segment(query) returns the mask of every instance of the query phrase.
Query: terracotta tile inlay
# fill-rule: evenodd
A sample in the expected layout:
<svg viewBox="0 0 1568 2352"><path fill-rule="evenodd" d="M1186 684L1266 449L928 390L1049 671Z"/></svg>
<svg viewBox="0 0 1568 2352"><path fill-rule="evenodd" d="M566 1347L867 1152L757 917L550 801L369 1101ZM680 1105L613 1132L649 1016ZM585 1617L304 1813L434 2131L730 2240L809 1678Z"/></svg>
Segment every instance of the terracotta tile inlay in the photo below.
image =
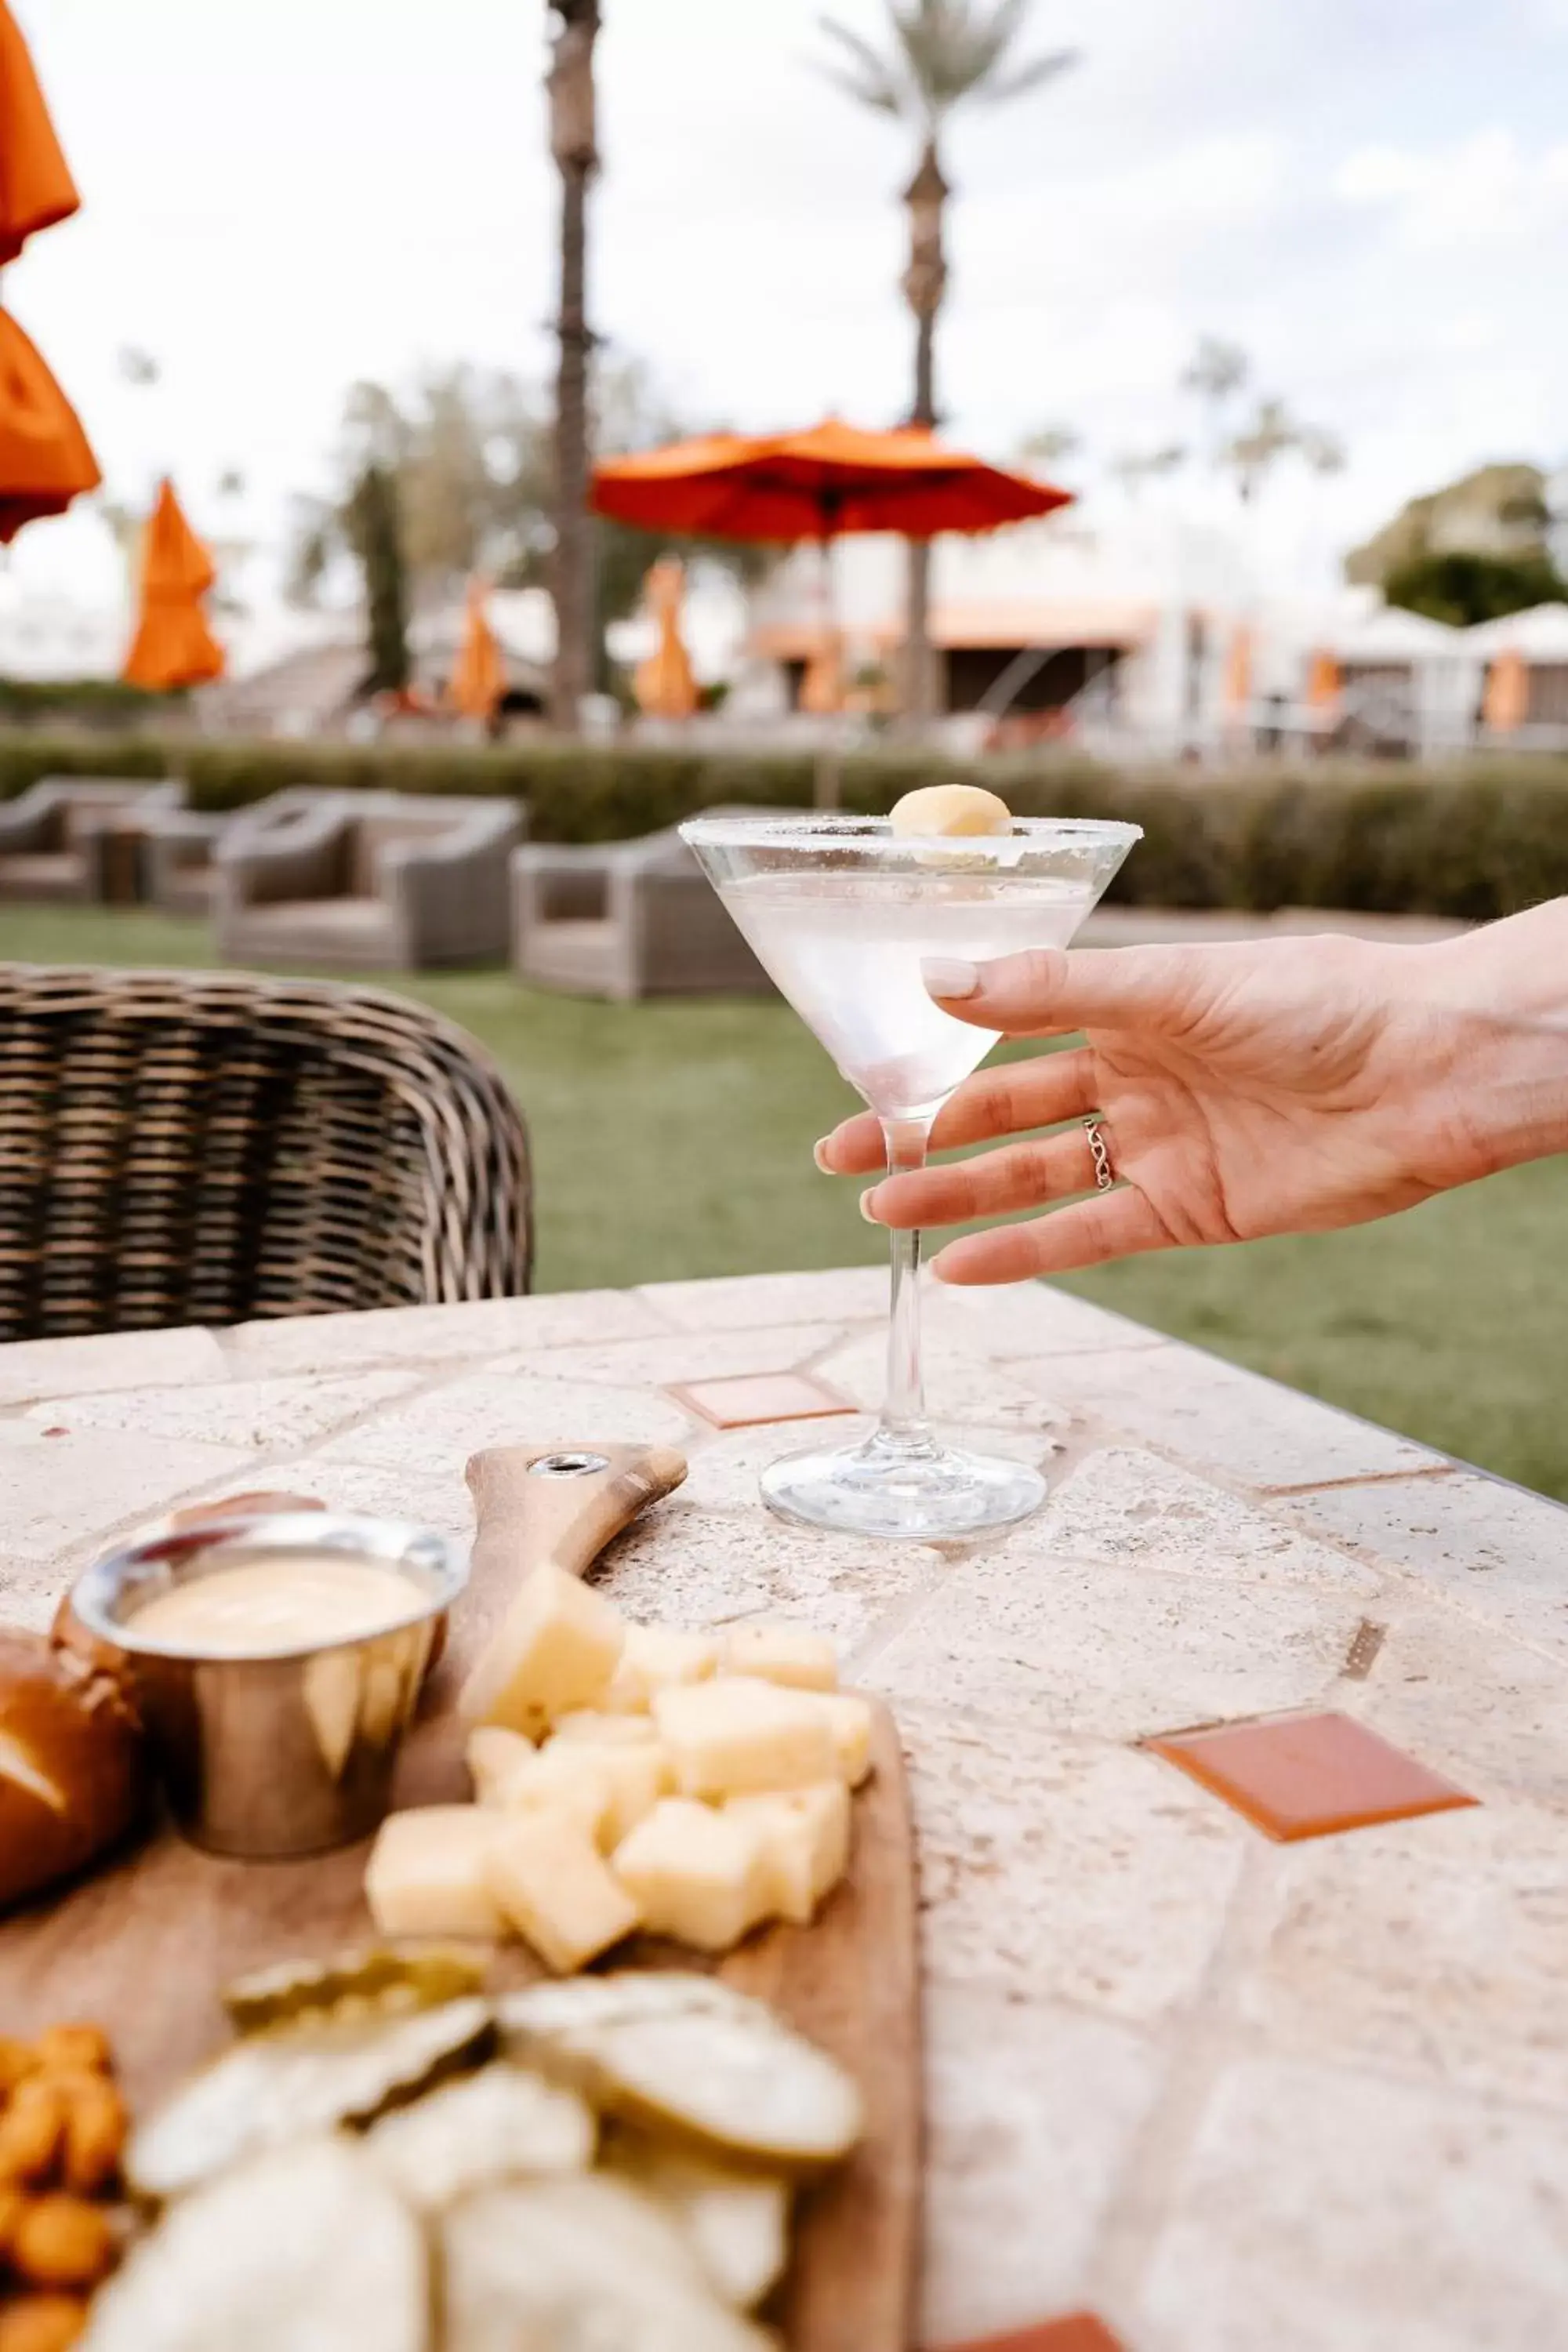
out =
<svg viewBox="0 0 1568 2352"><path fill-rule="evenodd" d="M962 2347L952 2347L952 2352L1126 2352L1121 2341L1096 2315L1083 2311L1018 2331L975 2341Z"/></svg>
<svg viewBox="0 0 1568 2352"><path fill-rule="evenodd" d="M768 1423L858 1413L859 1407L809 1374L771 1372L766 1374L729 1376L669 1386L665 1392L678 1403L720 1429L737 1429Z"/></svg>
<svg viewBox="0 0 1568 2352"><path fill-rule="evenodd" d="M1329 1712L1170 1735L1143 1743L1216 1794L1273 1839L1288 1842L1476 1804L1475 1799L1349 1716Z"/></svg>

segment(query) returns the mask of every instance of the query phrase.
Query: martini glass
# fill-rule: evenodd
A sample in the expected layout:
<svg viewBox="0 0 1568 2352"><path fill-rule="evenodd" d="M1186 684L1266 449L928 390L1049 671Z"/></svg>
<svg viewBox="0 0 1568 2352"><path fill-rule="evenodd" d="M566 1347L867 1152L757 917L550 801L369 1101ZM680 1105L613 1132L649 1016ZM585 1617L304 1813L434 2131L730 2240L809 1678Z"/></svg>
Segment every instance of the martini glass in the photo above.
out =
<svg viewBox="0 0 1568 2352"><path fill-rule="evenodd" d="M757 958L882 1124L889 1169L899 1173L923 1166L931 1123L944 1100L996 1042L996 1034L952 1019L931 1000L921 970L928 958L985 961L1070 940L1141 834L1133 824L1016 819L1011 835L969 838L895 836L887 819L757 815L699 818L679 828ZM1039 1507L1047 1483L1031 1465L942 1444L926 1420L921 1360L918 1233L893 1232L888 1382L879 1425L864 1444L795 1453L770 1465L760 1481L765 1501L784 1517L855 1533L931 1540L1008 1525Z"/></svg>

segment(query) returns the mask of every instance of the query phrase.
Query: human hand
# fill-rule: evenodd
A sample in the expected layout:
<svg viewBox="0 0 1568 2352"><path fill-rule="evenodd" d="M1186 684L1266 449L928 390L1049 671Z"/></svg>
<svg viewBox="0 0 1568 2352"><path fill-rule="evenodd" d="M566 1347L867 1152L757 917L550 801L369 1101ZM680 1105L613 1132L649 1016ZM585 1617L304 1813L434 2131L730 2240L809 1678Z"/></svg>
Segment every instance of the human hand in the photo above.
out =
<svg viewBox="0 0 1568 2352"><path fill-rule="evenodd" d="M939 1277L958 1284L996 1283L1079 1268L1140 1252L1346 1226L1402 1209L1503 1164L1488 1129L1474 1021L1458 1019L1469 940L1408 948L1327 936L1211 946L1036 952L977 967L929 966L931 991L953 1017L1014 1036L1085 1034L1082 1045L978 1072L956 1091L935 1121L931 1148L941 1150L1095 1117L1118 1186L1036 1219L951 1243L933 1262ZM1089 1191L1095 1177L1084 1126L1061 1132L1003 1146L961 1163L889 1177L864 1195L865 1214L893 1228L936 1227L1031 1210ZM886 1166L881 1127L868 1111L844 1122L816 1150L827 1172L862 1175Z"/></svg>

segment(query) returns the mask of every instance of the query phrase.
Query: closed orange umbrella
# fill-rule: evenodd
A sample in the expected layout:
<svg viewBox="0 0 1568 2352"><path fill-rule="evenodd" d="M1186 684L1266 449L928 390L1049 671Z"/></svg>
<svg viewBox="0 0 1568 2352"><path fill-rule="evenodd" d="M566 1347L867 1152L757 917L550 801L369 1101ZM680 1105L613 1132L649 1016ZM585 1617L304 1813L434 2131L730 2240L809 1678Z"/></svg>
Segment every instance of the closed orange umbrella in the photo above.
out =
<svg viewBox="0 0 1568 2352"><path fill-rule="evenodd" d="M121 673L124 681L150 691L164 691L213 680L223 674L226 665L224 651L211 632L200 602L217 577L211 557L186 520L169 479L163 478L142 540L138 625Z"/></svg>
<svg viewBox="0 0 1568 2352"><path fill-rule="evenodd" d="M507 688L501 652L485 612L485 585L478 580L471 582L468 593L464 635L448 688L448 699L465 716L489 723L500 703Z"/></svg>
<svg viewBox="0 0 1568 2352"><path fill-rule="evenodd" d="M1226 656L1223 687L1223 698L1226 711L1234 716L1244 715L1251 701L1253 652L1251 632L1246 625L1238 625L1233 634Z"/></svg>
<svg viewBox="0 0 1568 2352"><path fill-rule="evenodd" d="M633 682L639 708L647 715L678 719L690 716L698 708L699 695L691 664L680 630L680 609L684 587L684 568L678 559L665 558L651 565L645 583L645 598L658 626L658 637L655 651L637 667Z"/></svg>
<svg viewBox="0 0 1568 2352"><path fill-rule="evenodd" d="M1342 679L1339 663L1331 651L1321 647L1312 654L1309 667L1306 698L1309 708L1317 710L1331 710L1340 700L1342 690Z"/></svg>
<svg viewBox="0 0 1568 2352"><path fill-rule="evenodd" d="M836 630L829 630L808 661L800 685L799 709L811 715L826 716L844 709L846 698L842 635Z"/></svg>
<svg viewBox="0 0 1568 2352"><path fill-rule="evenodd" d="M790 543L867 532L892 532L921 540L951 531L973 534L1048 513L1068 502L1072 494L947 447L923 427L871 434L831 419L803 433L763 437L716 435L601 463L594 475L594 504L599 511L638 528L762 542Z"/></svg>
<svg viewBox="0 0 1568 2352"><path fill-rule="evenodd" d="M76 497L95 488L102 478L79 419L38 352L9 313L0 310L0 544L8 543L26 522L63 513Z"/></svg>
<svg viewBox="0 0 1568 2352"><path fill-rule="evenodd" d="M0 0L0 268L16 259L27 237L66 218L79 209L80 200L54 131L26 42L5 0Z"/></svg>
<svg viewBox="0 0 1568 2352"><path fill-rule="evenodd" d="M1485 726L1497 733L1512 733L1527 721L1530 696L1529 668L1522 655L1516 647L1502 649L1489 667L1485 687L1482 712Z"/></svg>

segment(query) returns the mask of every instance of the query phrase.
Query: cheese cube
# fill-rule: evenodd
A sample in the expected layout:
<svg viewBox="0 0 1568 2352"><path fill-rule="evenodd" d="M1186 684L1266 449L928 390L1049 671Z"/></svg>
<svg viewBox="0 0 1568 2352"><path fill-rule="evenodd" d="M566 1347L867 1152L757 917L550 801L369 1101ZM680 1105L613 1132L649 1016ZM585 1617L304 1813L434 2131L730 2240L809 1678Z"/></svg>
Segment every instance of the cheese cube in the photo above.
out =
<svg viewBox="0 0 1568 2352"><path fill-rule="evenodd" d="M640 1924L637 1905L626 1886L612 1873L584 1830L557 1811L504 1818L497 1824L489 1853L489 1890L504 1916L556 1973L570 1974L632 1932Z"/></svg>
<svg viewBox="0 0 1568 2352"><path fill-rule="evenodd" d="M524 1767L532 1762L537 1752L532 1743L520 1735L497 1726L476 1727L466 1742L465 1756L479 1803L492 1804L503 1801L502 1792L507 1782Z"/></svg>
<svg viewBox="0 0 1568 2352"><path fill-rule="evenodd" d="M643 1717L652 1737L634 1744L596 1745L584 1738L570 1738L559 1732L539 1753L538 1763L561 1774L566 1786L573 1772L589 1777L603 1793L603 1801L593 1828L601 1846L607 1851L617 1845L674 1786L668 1756L650 1722Z"/></svg>
<svg viewBox="0 0 1568 2352"><path fill-rule="evenodd" d="M384 1937L500 1937L505 1927L489 1881L489 1849L496 1816L479 1808L467 1805L440 1805L394 1812L382 1822L366 1867L363 1891L377 1928Z"/></svg>
<svg viewBox="0 0 1568 2352"><path fill-rule="evenodd" d="M468 1719L538 1737L564 1713L596 1705L617 1666L625 1637L624 1622L607 1601L551 1561L544 1563L525 1580L471 1673L459 1702Z"/></svg>
<svg viewBox="0 0 1568 2352"><path fill-rule="evenodd" d="M837 1779L797 1790L732 1797L725 1801L724 1813L756 1827L764 1841L765 1881L769 1911L794 1924L808 1925L819 1902L843 1877L848 1863L852 1804L847 1784Z"/></svg>
<svg viewBox="0 0 1568 2352"><path fill-rule="evenodd" d="M658 1738L657 1727L648 1715L584 1709L574 1711L561 1717L554 1726L552 1738L600 1746L657 1745Z"/></svg>
<svg viewBox="0 0 1568 2352"><path fill-rule="evenodd" d="M827 1692L836 1689L837 1679L836 1652L831 1639L805 1628L783 1624L741 1624L731 1629L725 1639L722 1669L726 1675L754 1676L785 1685Z"/></svg>
<svg viewBox="0 0 1568 2352"><path fill-rule="evenodd" d="M659 1692L655 1702L655 1717L668 1749L679 1790L687 1796L721 1798L733 1793L788 1789L842 1775L826 1695L788 1689L759 1679L730 1677Z"/></svg>
<svg viewBox="0 0 1568 2352"><path fill-rule="evenodd" d="M595 1750L581 1743L551 1741L530 1756L526 1763L501 1781L491 1802L501 1812L514 1815L555 1812L569 1820L583 1834L596 1842L607 1838L616 1797L605 1765L610 1751Z"/></svg>
<svg viewBox="0 0 1568 2352"><path fill-rule="evenodd" d="M826 1719L835 1746L839 1774L851 1788L858 1787L871 1772L870 1750L873 1717L870 1703L858 1693L811 1694L812 1700Z"/></svg>
<svg viewBox="0 0 1568 2352"><path fill-rule="evenodd" d="M720 1665L721 1643L716 1637L656 1626L628 1626L621 1658L603 1705L620 1714L647 1713L658 1690L710 1678Z"/></svg>
<svg viewBox="0 0 1568 2352"><path fill-rule="evenodd" d="M768 1910L768 1873L765 1843L762 1831L745 1820L687 1800L667 1799L658 1805L613 1854L612 1868L638 1905L647 1927L708 1952L730 1950Z"/></svg>

